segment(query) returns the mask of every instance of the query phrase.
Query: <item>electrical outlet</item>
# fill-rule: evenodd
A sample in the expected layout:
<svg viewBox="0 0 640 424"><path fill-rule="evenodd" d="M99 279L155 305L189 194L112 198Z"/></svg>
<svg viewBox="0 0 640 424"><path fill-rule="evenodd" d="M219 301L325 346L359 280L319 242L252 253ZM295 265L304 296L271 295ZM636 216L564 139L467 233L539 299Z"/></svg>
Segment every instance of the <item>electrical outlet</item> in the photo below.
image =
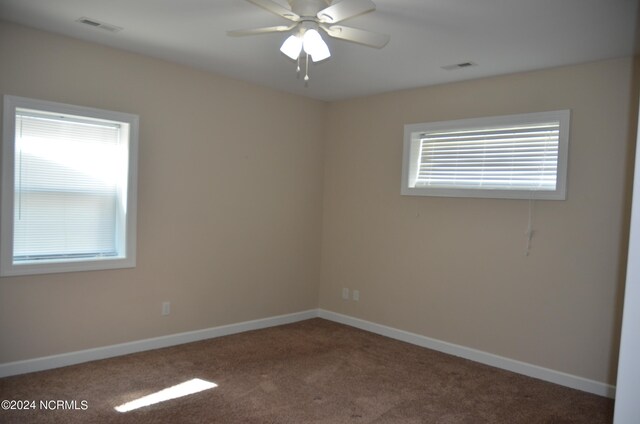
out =
<svg viewBox="0 0 640 424"><path fill-rule="evenodd" d="M355 290L355 288L352 292L352 299L355 301L359 301L360 297L360 295L359 290Z"/></svg>
<svg viewBox="0 0 640 424"><path fill-rule="evenodd" d="M342 291L342 296L343 300L349 300L349 289L347 288L343 288Z"/></svg>
<svg viewBox="0 0 640 424"><path fill-rule="evenodd" d="M169 315L170 313L170 302L167 301L162 303L162 310L161 314L164 316Z"/></svg>

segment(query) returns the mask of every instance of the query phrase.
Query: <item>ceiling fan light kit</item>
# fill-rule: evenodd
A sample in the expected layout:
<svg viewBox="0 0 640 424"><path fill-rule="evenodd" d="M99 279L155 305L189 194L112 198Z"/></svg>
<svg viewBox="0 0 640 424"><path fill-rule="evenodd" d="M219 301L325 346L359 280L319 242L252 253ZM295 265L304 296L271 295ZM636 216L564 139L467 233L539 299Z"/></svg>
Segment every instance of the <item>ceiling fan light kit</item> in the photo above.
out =
<svg viewBox="0 0 640 424"><path fill-rule="evenodd" d="M375 4L370 0L344 0L331 4L331 0L288 0L290 10L272 0L246 0L293 23L292 25L228 31L229 36L243 36L282 32L294 32L283 43L280 48L281 52L296 62L298 75L300 71L300 59L303 51L306 64L305 82L309 81L308 70L309 56L314 63L328 58L332 55L328 46L318 30L322 29L329 37L348 41L375 48L382 48L389 42L390 36L365 30L334 24L365 13L375 10Z"/></svg>
<svg viewBox="0 0 640 424"><path fill-rule="evenodd" d="M300 29L299 33L290 36L285 40L280 49L284 54L294 60L298 60L303 49L306 54L311 56L314 63L328 58L331 54L327 45L315 27L303 24Z"/></svg>

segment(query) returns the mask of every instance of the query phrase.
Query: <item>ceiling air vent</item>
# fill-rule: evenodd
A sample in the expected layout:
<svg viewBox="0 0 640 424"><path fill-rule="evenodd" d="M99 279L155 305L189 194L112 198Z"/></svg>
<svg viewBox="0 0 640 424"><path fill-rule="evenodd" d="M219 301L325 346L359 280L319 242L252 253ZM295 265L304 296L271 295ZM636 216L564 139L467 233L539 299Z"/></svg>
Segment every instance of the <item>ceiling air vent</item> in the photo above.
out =
<svg viewBox="0 0 640 424"><path fill-rule="evenodd" d="M89 26L90 26L108 31L113 33L121 31L124 28L98 21L97 20L85 17L80 18L75 21Z"/></svg>
<svg viewBox="0 0 640 424"><path fill-rule="evenodd" d="M449 65L441 67L441 68L449 71L459 69L471 67L478 66L476 63L472 62L464 62L456 64L450 65Z"/></svg>

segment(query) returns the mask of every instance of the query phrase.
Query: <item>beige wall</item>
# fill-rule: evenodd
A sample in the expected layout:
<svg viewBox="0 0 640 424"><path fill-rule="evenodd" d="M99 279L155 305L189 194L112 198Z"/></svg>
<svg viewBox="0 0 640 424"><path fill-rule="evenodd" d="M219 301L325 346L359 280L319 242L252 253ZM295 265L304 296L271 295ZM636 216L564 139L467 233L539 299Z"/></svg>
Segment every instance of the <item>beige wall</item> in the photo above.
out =
<svg viewBox="0 0 640 424"><path fill-rule="evenodd" d="M631 116L631 60L615 60L417 89L334 103L329 110L325 154L324 221L320 307L411 332L603 382L614 383L617 357L621 292L626 248L630 182ZM528 200L514 200L413 197L400 195L403 124L552 110L572 109L567 201L536 201L534 207L534 236L530 255L525 257ZM360 302L341 300L341 287L360 290Z"/></svg>
<svg viewBox="0 0 640 424"><path fill-rule="evenodd" d="M12 25L0 23L0 94L10 94L135 113L141 117L138 222L138 266L134 269L0 279L0 363L96 347L310 309L320 307L431 337L603 382L614 383L628 226L632 141L631 61L623 59L418 89L328 104L285 94L149 58ZM399 196L403 124L549 110L572 109L568 201L537 201L534 206L534 237L530 256L524 256L529 202L514 200L436 198ZM361 290L361 301L342 301L341 287ZM160 303L172 301L172 315L160 317Z"/></svg>
<svg viewBox="0 0 640 424"><path fill-rule="evenodd" d="M0 279L0 363L119 343L316 308L319 279L322 181L322 141L327 105L320 103L145 57L0 22L0 93L135 113L140 115L140 140L137 267L133 269L71 273ZM161 301L172 301L172 315L161 317Z"/></svg>

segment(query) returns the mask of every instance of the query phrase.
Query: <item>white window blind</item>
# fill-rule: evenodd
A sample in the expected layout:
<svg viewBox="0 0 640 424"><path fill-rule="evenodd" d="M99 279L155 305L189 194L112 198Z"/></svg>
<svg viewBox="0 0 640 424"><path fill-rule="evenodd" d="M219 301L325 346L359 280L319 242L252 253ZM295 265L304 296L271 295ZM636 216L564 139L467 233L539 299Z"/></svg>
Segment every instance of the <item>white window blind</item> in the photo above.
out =
<svg viewBox="0 0 640 424"><path fill-rule="evenodd" d="M558 155L559 122L504 127L482 128L472 130L450 131L422 134L420 146L420 167L415 187L427 186L451 188L455 187L469 188L555 190Z"/></svg>
<svg viewBox="0 0 640 424"><path fill-rule="evenodd" d="M65 272L99 270L136 267L137 152L139 117L132 114L14 96L5 95L3 113L0 218L0 276L26 275Z"/></svg>
<svg viewBox="0 0 640 424"><path fill-rule="evenodd" d="M403 194L464 197L563 199L565 195L565 185L568 142L569 110L539 113L422 124L405 125L405 154L403 166Z"/></svg>
<svg viewBox="0 0 640 424"><path fill-rule="evenodd" d="M122 174L126 174L127 152L120 140L120 125L102 121L59 116L21 109L16 112L14 216L14 262L27 261L110 256L117 256L116 238Z"/></svg>

